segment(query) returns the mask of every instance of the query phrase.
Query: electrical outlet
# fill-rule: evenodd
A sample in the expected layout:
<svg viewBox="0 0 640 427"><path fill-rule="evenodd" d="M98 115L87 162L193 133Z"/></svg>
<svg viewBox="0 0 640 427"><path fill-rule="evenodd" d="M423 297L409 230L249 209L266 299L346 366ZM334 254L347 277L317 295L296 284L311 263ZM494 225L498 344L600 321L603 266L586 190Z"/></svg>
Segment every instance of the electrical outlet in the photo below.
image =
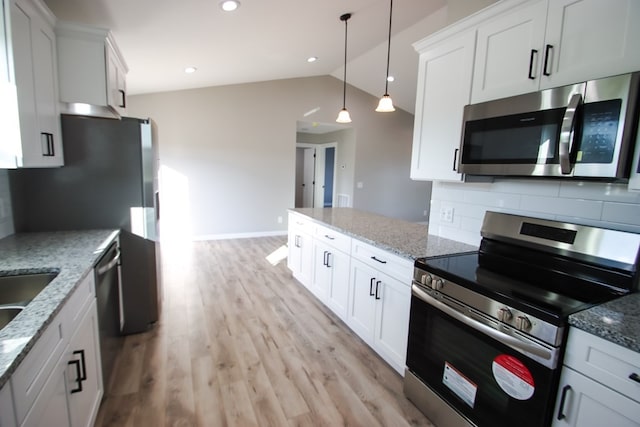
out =
<svg viewBox="0 0 640 427"><path fill-rule="evenodd" d="M428 215L428 211L426 210L423 211L423 216L427 217L426 216Z"/></svg>
<svg viewBox="0 0 640 427"><path fill-rule="evenodd" d="M283 217L282 216L278 216L277 219L278 224L282 224L283 220Z"/></svg>
<svg viewBox="0 0 640 427"><path fill-rule="evenodd" d="M440 211L440 221L446 223L453 223L454 212L454 208L452 207L442 207Z"/></svg>

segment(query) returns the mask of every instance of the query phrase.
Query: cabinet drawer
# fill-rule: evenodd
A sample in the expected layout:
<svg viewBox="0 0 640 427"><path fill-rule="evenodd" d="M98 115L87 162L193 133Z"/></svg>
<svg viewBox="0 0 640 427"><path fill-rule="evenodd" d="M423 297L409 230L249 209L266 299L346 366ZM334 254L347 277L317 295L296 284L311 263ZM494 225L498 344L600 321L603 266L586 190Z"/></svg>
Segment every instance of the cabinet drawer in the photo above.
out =
<svg viewBox="0 0 640 427"><path fill-rule="evenodd" d="M634 374L640 377L640 354L576 328L570 328L564 364L586 375L608 387L640 403L640 383L629 378Z"/></svg>
<svg viewBox="0 0 640 427"><path fill-rule="evenodd" d="M352 256L357 259L376 269L405 283L410 287L413 269L413 262L407 259L360 241L356 239L352 239Z"/></svg>
<svg viewBox="0 0 640 427"><path fill-rule="evenodd" d="M313 222L309 219L301 215L296 214L292 213L289 213L288 220L288 225L290 229L299 230L297 231L312 234L313 232Z"/></svg>
<svg viewBox="0 0 640 427"><path fill-rule="evenodd" d="M59 316L62 323L62 331L67 341L72 335L79 325L79 322L87 307L95 297L95 281L93 269L91 270L78 286L64 306L63 310Z"/></svg>
<svg viewBox="0 0 640 427"><path fill-rule="evenodd" d="M315 231L315 237L319 240L330 246L347 254L350 254L351 250L351 237L324 226L320 225L317 225Z"/></svg>
<svg viewBox="0 0 640 427"><path fill-rule="evenodd" d="M29 410L45 384L67 344L69 337L64 335L61 318L59 314L46 329L21 363L11 377L11 386L13 390L17 422L21 424Z"/></svg>

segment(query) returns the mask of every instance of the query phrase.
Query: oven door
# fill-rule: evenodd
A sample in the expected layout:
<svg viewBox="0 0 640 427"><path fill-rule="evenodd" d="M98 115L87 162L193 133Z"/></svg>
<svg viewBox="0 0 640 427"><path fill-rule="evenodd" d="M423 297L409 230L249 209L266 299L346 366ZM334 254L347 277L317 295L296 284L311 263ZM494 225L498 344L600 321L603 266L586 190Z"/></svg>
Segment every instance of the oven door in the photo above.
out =
<svg viewBox="0 0 640 427"><path fill-rule="evenodd" d="M503 426L544 426L550 421L559 375L559 368L546 366L533 358L540 358L546 350L543 346L536 357L530 353L537 353L533 347L528 348L529 356L515 349L507 333L506 345L500 337L501 331L491 336L487 334L486 324L470 318L461 322L459 315L465 316L462 311L470 312L449 302L443 302L442 295L435 293L435 297L414 283L412 293L407 360L408 370L444 401L470 422L478 426L498 427Z"/></svg>

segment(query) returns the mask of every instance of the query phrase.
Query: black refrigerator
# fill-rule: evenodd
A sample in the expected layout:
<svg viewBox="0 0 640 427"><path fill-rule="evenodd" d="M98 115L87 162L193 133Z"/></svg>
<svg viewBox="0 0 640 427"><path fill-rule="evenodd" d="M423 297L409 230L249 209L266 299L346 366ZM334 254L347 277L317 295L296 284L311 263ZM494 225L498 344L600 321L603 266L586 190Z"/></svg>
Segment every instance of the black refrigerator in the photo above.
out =
<svg viewBox="0 0 640 427"><path fill-rule="evenodd" d="M153 122L147 119L123 118L119 120L70 115L61 115L64 156L64 166L59 168L12 170L9 175L16 232L48 231L117 228L121 230L120 237L121 262L120 269L120 325L122 334L138 333L149 329L158 319L161 305L159 244L158 239L159 202L157 177L158 165Z"/></svg>

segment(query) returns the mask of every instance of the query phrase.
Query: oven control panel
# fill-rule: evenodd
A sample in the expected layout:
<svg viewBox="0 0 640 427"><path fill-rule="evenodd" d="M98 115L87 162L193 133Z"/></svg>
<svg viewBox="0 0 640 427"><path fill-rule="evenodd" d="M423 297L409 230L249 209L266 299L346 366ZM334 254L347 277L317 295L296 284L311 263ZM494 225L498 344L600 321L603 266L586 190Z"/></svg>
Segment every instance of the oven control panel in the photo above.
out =
<svg viewBox="0 0 640 427"><path fill-rule="evenodd" d="M417 284L431 292L443 294L495 319L506 326L540 340L553 346L559 346L563 340L564 328L546 322L530 314L514 308L506 304L441 277L435 274L415 267L413 281Z"/></svg>

